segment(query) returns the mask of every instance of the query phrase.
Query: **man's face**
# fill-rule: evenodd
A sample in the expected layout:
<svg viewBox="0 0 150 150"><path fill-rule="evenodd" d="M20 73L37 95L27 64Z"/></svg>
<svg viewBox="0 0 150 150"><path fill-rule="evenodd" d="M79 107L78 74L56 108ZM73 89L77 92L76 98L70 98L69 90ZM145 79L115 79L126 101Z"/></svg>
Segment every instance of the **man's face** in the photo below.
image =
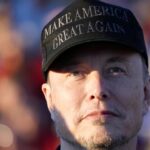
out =
<svg viewBox="0 0 150 150"><path fill-rule="evenodd" d="M147 109L146 101L145 86L143 75L143 67L142 60L139 54L138 54L120 46L111 45L109 46L104 45L102 46L98 45L96 46L86 45L76 49L67 57L63 60L61 65L56 65L57 67L49 71L48 78L48 83L43 85L43 90L53 119L55 123L57 132L61 138L73 143L78 143L85 147L89 148L101 146L112 146L121 144L135 137L141 126L143 117Z"/></svg>

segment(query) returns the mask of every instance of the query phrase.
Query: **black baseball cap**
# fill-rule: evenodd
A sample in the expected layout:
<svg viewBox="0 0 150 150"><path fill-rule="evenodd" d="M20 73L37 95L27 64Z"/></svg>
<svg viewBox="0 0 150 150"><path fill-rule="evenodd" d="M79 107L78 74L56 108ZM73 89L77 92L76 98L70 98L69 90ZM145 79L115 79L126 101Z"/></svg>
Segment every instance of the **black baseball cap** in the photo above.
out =
<svg viewBox="0 0 150 150"><path fill-rule="evenodd" d="M120 7L97 0L76 0L67 7L56 16L43 28L41 37L42 49L42 69L44 76L48 70L50 66L61 54L67 50L69 50L73 47L82 44L92 42L109 42L123 45L131 48L142 55L148 68L148 58L142 28L131 11L125 8Z"/></svg>

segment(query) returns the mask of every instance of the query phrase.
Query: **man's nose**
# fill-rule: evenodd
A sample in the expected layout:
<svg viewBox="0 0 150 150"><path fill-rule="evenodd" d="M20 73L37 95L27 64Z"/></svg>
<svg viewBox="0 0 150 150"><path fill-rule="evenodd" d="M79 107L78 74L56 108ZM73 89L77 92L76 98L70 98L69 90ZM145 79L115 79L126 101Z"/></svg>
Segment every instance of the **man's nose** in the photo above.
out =
<svg viewBox="0 0 150 150"><path fill-rule="evenodd" d="M91 73L88 79L87 88L88 92L89 100L95 100L93 99L102 100L107 100L109 97L109 92L107 86L108 88L108 83L107 81L99 71L95 71L91 72Z"/></svg>

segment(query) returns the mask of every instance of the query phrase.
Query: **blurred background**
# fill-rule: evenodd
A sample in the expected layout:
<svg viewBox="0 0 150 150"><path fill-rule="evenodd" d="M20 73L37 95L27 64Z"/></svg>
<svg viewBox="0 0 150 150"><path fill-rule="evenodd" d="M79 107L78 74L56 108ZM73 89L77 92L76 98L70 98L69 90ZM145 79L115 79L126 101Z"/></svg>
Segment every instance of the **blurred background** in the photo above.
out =
<svg viewBox="0 0 150 150"><path fill-rule="evenodd" d="M44 98L41 91L41 85L44 81L42 77L41 68L40 34L43 27L50 19L66 6L74 0L4 0L0 0L0 150L54 150L59 143L59 141L56 136ZM150 0L102 0L112 3L120 5L131 9L137 17L142 26L145 34L145 38L148 51L150 54L150 17L149 12L150 4ZM147 149L145 150L150 150L150 111L145 117L143 126L139 134L139 150Z"/></svg>

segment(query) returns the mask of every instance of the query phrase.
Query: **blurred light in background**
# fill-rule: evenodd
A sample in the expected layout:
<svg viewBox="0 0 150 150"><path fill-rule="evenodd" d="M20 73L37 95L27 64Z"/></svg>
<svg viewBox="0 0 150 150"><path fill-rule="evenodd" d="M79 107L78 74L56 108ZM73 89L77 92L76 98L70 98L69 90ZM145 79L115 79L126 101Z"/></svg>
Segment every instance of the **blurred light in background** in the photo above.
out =
<svg viewBox="0 0 150 150"><path fill-rule="evenodd" d="M0 124L0 147L4 148L8 148L9 147L13 144L14 140L14 136L12 130L7 126L3 124Z"/></svg>

